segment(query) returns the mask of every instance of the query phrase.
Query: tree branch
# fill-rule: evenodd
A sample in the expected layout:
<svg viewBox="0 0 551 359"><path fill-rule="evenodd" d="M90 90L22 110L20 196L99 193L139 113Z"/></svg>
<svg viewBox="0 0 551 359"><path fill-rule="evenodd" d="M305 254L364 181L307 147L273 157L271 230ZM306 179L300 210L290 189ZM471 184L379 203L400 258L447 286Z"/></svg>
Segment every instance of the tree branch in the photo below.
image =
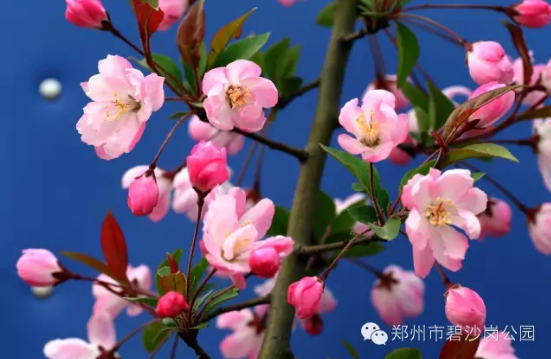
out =
<svg viewBox="0 0 551 359"><path fill-rule="evenodd" d="M247 308L253 307L258 305L270 303L270 294L265 296L256 298L229 306L219 308L212 312L203 319L203 323L209 321L220 315L228 312L237 311Z"/></svg>
<svg viewBox="0 0 551 359"><path fill-rule="evenodd" d="M298 91L291 95L287 97L283 98L280 99L275 107L277 109L282 109L284 108L296 98L301 96L313 89L314 89L320 86L320 81L321 80L317 79L301 87Z"/></svg>
<svg viewBox="0 0 551 359"><path fill-rule="evenodd" d="M344 241L324 244L304 246L300 246L296 247L294 252L300 255L309 255L345 248L352 239ZM355 246L373 242L384 242L386 241L375 237L366 237L357 239L351 246Z"/></svg>
<svg viewBox="0 0 551 359"><path fill-rule="evenodd" d="M308 160L302 163L292 207L288 230L288 234L299 245L306 245L310 244L316 208L316 202L326 158L326 155L319 144L329 144L336 122L340 108L340 100L345 70L351 47L351 42L342 41L342 37L353 32L357 13L357 0L338 0L336 7L335 22L324 65L320 78L320 87L317 108L311 133L307 144ZM267 330L258 358L263 359L282 359L293 358L290 346L290 336L294 319L294 308L287 303L287 290L290 284L305 275L305 259L300 257L296 254L291 254L284 262L277 279L276 285L272 291L270 313L268 317Z"/></svg>

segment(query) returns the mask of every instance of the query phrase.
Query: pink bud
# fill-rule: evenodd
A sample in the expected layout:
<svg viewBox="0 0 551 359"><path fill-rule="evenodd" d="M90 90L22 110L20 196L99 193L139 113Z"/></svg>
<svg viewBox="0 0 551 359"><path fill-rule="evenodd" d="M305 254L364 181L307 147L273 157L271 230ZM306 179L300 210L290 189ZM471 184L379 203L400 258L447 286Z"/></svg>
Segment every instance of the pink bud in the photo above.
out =
<svg viewBox="0 0 551 359"><path fill-rule="evenodd" d="M528 226L530 236L537 250L546 255L551 255L551 203L544 203L535 212L533 216L529 219Z"/></svg>
<svg viewBox="0 0 551 359"><path fill-rule="evenodd" d="M103 27L102 22L108 20L107 14L102 4L99 0L66 0L67 8L65 14L66 19L70 22L79 27L99 29Z"/></svg>
<svg viewBox="0 0 551 359"><path fill-rule="evenodd" d="M395 97L395 109L398 110L405 108L409 105L409 100L405 96L401 90L397 87L396 80L396 75L386 75L384 79L375 79L367 88L366 92L377 89L384 90L391 92Z"/></svg>
<svg viewBox="0 0 551 359"><path fill-rule="evenodd" d="M482 298L474 291L465 287L458 286L449 290L446 297L445 311L447 319L454 325L463 327L464 331L473 332L484 328L486 317L486 307Z"/></svg>
<svg viewBox="0 0 551 359"><path fill-rule="evenodd" d="M540 28L546 26L551 20L551 7L546 1L540 0L524 0L513 8L519 13L514 18L516 22L526 27L531 28Z"/></svg>
<svg viewBox="0 0 551 359"><path fill-rule="evenodd" d="M164 15L163 19L158 29L162 31L168 30L172 25L178 22L185 12L188 7L189 0L159 0L158 3L159 8L163 11Z"/></svg>
<svg viewBox="0 0 551 359"><path fill-rule="evenodd" d="M406 165L410 162L411 158L407 153L398 147L396 147L390 152L389 159L393 164L402 166Z"/></svg>
<svg viewBox="0 0 551 359"><path fill-rule="evenodd" d="M279 255L275 248L270 246L265 246L255 250L251 252L249 259L249 264L251 271L259 277L264 278L273 278L279 269L280 264L280 260Z"/></svg>
<svg viewBox="0 0 551 359"><path fill-rule="evenodd" d="M477 127L482 128L488 127L497 121L510 110L514 103L515 99L515 91L508 91L508 92L486 104L475 112L469 117L469 121L479 120ZM485 84L474 90L468 99L472 99L485 93L505 86L505 85L494 81Z"/></svg>
<svg viewBox="0 0 551 359"><path fill-rule="evenodd" d="M139 216L150 215L158 202L159 198L159 191L154 173L148 174L147 172L139 177L135 178L129 186L127 203L134 215Z"/></svg>
<svg viewBox="0 0 551 359"><path fill-rule="evenodd" d="M306 331L309 335L318 335L322 332L323 328L323 321L320 315L316 314L310 317L305 320L304 320L303 324Z"/></svg>
<svg viewBox="0 0 551 359"><path fill-rule="evenodd" d="M17 262L16 266L19 276L28 284L34 287L50 287L58 281L53 276L54 273L62 272L63 270L59 265L56 256L51 252L45 249L24 249L22 255Z"/></svg>
<svg viewBox="0 0 551 359"><path fill-rule="evenodd" d="M513 73L512 62L501 45L497 42L491 41L481 41L472 44L472 49L468 52L467 59L470 74L473 80L479 85L483 85L489 82L496 81L500 83L508 83L512 81L513 77Z"/></svg>
<svg viewBox="0 0 551 359"><path fill-rule="evenodd" d="M163 295L159 300L156 308L156 312L159 316L166 317L174 317L180 314L184 311L189 309L189 305L183 295L175 291L170 291Z"/></svg>
<svg viewBox="0 0 551 359"><path fill-rule="evenodd" d="M296 308L298 318L303 319L310 317L318 312L320 302L324 289L324 283L317 277L305 277L300 280L290 285L288 289L288 303L292 305Z"/></svg>
<svg viewBox="0 0 551 359"><path fill-rule="evenodd" d="M212 141L207 142L201 141L192 149L190 156L187 157L187 166L192 186L202 192L207 192L211 190L216 186L221 184L227 181L229 177L229 173L227 167L226 149L217 147Z"/></svg>
<svg viewBox="0 0 551 359"><path fill-rule="evenodd" d="M496 198L489 198L486 210L477 216L480 222L481 228L481 233L478 239L481 239L485 236L491 236L496 237L503 236L510 232L511 228L512 212L511 208L508 203Z"/></svg>

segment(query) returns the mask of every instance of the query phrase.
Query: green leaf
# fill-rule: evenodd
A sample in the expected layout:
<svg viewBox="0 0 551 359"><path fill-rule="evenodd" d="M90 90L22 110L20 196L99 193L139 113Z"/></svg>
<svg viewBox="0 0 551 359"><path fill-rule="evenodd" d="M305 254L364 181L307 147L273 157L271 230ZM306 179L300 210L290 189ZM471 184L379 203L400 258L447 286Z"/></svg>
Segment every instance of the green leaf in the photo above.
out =
<svg viewBox="0 0 551 359"><path fill-rule="evenodd" d="M288 49L282 61L283 66L282 67L282 74L283 78L292 77L295 75L298 64L301 51L301 45L297 45Z"/></svg>
<svg viewBox="0 0 551 359"><path fill-rule="evenodd" d="M202 43L199 49L201 58L200 57L198 69L199 73L200 80L203 76L207 68L207 63L208 57L205 43Z"/></svg>
<svg viewBox="0 0 551 359"><path fill-rule="evenodd" d="M194 304L193 309L196 310L198 309L205 300L206 299L210 296L213 291L211 289L209 292L202 296L197 299Z"/></svg>
<svg viewBox="0 0 551 359"><path fill-rule="evenodd" d="M160 287L164 293L171 291L175 291L183 295L185 294L186 286L186 279L184 274L180 271L173 274L163 275L160 280Z"/></svg>
<svg viewBox="0 0 551 359"><path fill-rule="evenodd" d="M179 111L169 116L169 119L174 119L178 120L182 117L187 116L189 115L189 111Z"/></svg>
<svg viewBox="0 0 551 359"><path fill-rule="evenodd" d="M182 82L183 80L181 71L178 65L173 59L168 56L157 53L153 53L152 56L153 60L163 69L168 73L168 76L163 75L168 83L179 89L181 89L183 85Z"/></svg>
<svg viewBox="0 0 551 359"><path fill-rule="evenodd" d="M283 78L284 61L283 60L286 54L290 47L290 38L285 38L280 41L276 43L266 50L265 55L264 68L263 66L264 73L267 77L271 79L280 91L281 81Z"/></svg>
<svg viewBox="0 0 551 359"><path fill-rule="evenodd" d="M162 295L165 292L163 292L160 284L160 280L162 275L170 274L169 264L168 259L165 258L159 265L157 268L155 279L155 282L158 293ZM179 264L183 253L183 249L176 249L172 254L173 259L174 258L175 262ZM166 267L166 271L165 273L165 269Z"/></svg>
<svg viewBox="0 0 551 359"><path fill-rule="evenodd" d="M362 205L364 206L355 206L346 210L355 221L366 224L370 224L376 222L377 222L377 214L375 210L372 206Z"/></svg>
<svg viewBox="0 0 551 359"><path fill-rule="evenodd" d="M471 172L471 177L473 178L475 182L479 180L486 175L486 173L480 172L473 172L472 174Z"/></svg>
<svg viewBox="0 0 551 359"><path fill-rule="evenodd" d="M321 147L328 153L336 159L348 169L360 182L364 188L365 192L371 195L371 186L370 182L371 168L370 164L357 157L346 152L334 149L320 144ZM373 187L376 194L380 187L380 179L377 170L373 166Z"/></svg>
<svg viewBox="0 0 551 359"><path fill-rule="evenodd" d="M350 258L357 258L371 256L378 254L385 250L386 248L383 244L373 242L363 245L358 245L350 247L345 253L343 257Z"/></svg>
<svg viewBox="0 0 551 359"><path fill-rule="evenodd" d="M346 340L342 339L341 340L342 342L348 352L353 359L359 359L359 355L357 350L349 343Z"/></svg>
<svg viewBox="0 0 551 359"><path fill-rule="evenodd" d="M158 4L158 0L140 0L141 3L146 3L150 5L153 9L157 9L159 8Z"/></svg>
<svg viewBox="0 0 551 359"><path fill-rule="evenodd" d="M406 26L400 23L397 23L397 33L398 59L397 84L398 87L402 87L415 66L420 55L420 47L416 35Z"/></svg>
<svg viewBox="0 0 551 359"><path fill-rule="evenodd" d="M260 50L269 39L270 33L266 33L260 35L248 37L235 42L228 46L223 52L219 54L213 67L219 67L228 65L230 63L240 59L248 60L256 53Z"/></svg>
<svg viewBox="0 0 551 359"><path fill-rule="evenodd" d="M142 342L144 347L146 351L151 352L155 350L173 331L173 329L166 326L161 322L154 322L145 328L142 333Z"/></svg>
<svg viewBox="0 0 551 359"><path fill-rule="evenodd" d="M287 235L288 224L290 216L290 211L285 208L279 206L275 206L275 213L270 227L267 233L267 236Z"/></svg>
<svg viewBox="0 0 551 359"><path fill-rule="evenodd" d="M135 303L142 303L154 308L156 307L159 299L157 298L134 297L124 297L122 298L126 300Z"/></svg>
<svg viewBox="0 0 551 359"><path fill-rule="evenodd" d="M430 95L429 101L428 116L431 130L437 130L441 128L445 123L448 118L455 108L454 104L450 101L448 97L443 94L437 86L433 83L429 81L428 83L428 87Z"/></svg>
<svg viewBox="0 0 551 359"><path fill-rule="evenodd" d="M199 293L200 294L207 292L214 289L218 286L218 283L206 283L203 287Z"/></svg>
<svg viewBox="0 0 551 359"><path fill-rule="evenodd" d="M356 221L351 215L348 210L355 207L359 207L366 204L366 199L362 199L357 201L341 211L334 219L330 224L331 228L331 234L340 233L350 233Z"/></svg>
<svg viewBox="0 0 551 359"><path fill-rule="evenodd" d="M412 169L407 172L402 179L399 186L399 191L401 192L403 187L417 174L425 175L429 173L430 170L434 165L436 161L432 160L428 162L424 164L423 164L417 168Z"/></svg>
<svg viewBox="0 0 551 359"><path fill-rule="evenodd" d="M421 109L426 112L428 112L429 100L427 96L424 92L414 85L407 81L402 84L401 89L405 96L410 101L413 106Z"/></svg>
<svg viewBox="0 0 551 359"><path fill-rule="evenodd" d="M409 348L402 348L391 351L385 358L386 359L422 359L422 355L420 350L419 349Z"/></svg>
<svg viewBox="0 0 551 359"><path fill-rule="evenodd" d="M204 258L202 258L196 265L192 267L190 275L191 279L190 277L192 288L192 292L194 292L199 282L205 273L209 265L208 261Z"/></svg>
<svg viewBox="0 0 551 359"><path fill-rule="evenodd" d="M230 289L230 290L223 294L217 296L217 294L227 289L223 289L213 294L213 297L218 296L215 298L209 303L205 306L204 311L205 315L223 303L235 297L239 294L239 289L238 289L234 287Z"/></svg>
<svg viewBox="0 0 551 359"><path fill-rule="evenodd" d="M536 109L528 110L522 113L516 117L516 121L522 121L535 119L551 117L551 106L545 106L547 107L543 107Z"/></svg>
<svg viewBox="0 0 551 359"><path fill-rule="evenodd" d="M390 198L388 193L385 188L380 188L377 194L377 203L383 212L386 213L390 202Z"/></svg>
<svg viewBox="0 0 551 359"><path fill-rule="evenodd" d="M313 230L315 238L319 241L326 235L328 227L336 216L336 207L333 199L322 191L319 191L317 199L316 207L316 211Z"/></svg>
<svg viewBox="0 0 551 359"><path fill-rule="evenodd" d="M372 223L368 224L373 230L376 235L382 239L391 240L395 239L398 236L401 224L401 221L395 218L389 218L383 227L380 227Z"/></svg>
<svg viewBox="0 0 551 359"><path fill-rule="evenodd" d="M321 26L330 28L333 26L334 22L335 13L336 7L336 2L331 2L323 8L316 18L316 24Z"/></svg>
<svg viewBox="0 0 551 359"><path fill-rule="evenodd" d="M351 186L354 191L359 192L364 192L365 190L361 183L357 182L356 182L351 185Z"/></svg>
<svg viewBox="0 0 551 359"><path fill-rule="evenodd" d="M507 148L493 143L476 143L461 148L453 149L446 153L441 163L441 168L444 168L454 163L471 158L486 158L497 157L507 159L515 162L519 162L517 158L513 156Z"/></svg>
<svg viewBox="0 0 551 359"><path fill-rule="evenodd" d="M207 322L203 322L205 323L202 323L191 328L189 329L199 330L204 329L209 327L209 323Z"/></svg>
<svg viewBox="0 0 551 359"><path fill-rule="evenodd" d="M431 122L429 114L422 109L418 107L414 107L418 123L419 133L422 135L428 131L431 127Z"/></svg>
<svg viewBox="0 0 551 359"><path fill-rule="evenodd" d="M301 87L303 82L303 79L299 77L288 77L290 78L285 78L282 82L281 89L281 93L283 97L291 96L297 92Z"/></svg>
<svg viewBox="0 0 551 359"><path fill-rule="evenodd" d="M176 323L173 318L164 318L163 317L162 322L166 327L175 327L176 325Z"/></svg>
<svg viewBox="0 0 551 359"><path fill-rule="evenodd" d="M258 65L263 69L264 69L265 59L265 54L259 51L250 58L250 60Z"/></svg>

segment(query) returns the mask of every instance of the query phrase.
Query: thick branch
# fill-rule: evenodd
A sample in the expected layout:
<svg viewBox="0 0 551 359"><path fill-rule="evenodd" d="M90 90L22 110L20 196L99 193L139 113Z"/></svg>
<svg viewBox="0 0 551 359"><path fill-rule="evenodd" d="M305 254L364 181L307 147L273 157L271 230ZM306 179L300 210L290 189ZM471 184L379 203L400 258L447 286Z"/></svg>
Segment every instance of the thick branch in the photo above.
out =
<svg viewBox="0 0 551 359"><path fill-rule="evenodd" d="M288 230L288 235L292 237L298 245L309 245L315 217L316 203L326 158L325 152L321 149L320 144L329 144L338 117L340 100L345 70L351 47L351 42L342 41L342 37L353 32L357 14L356 9L358 0L338 0L333 31L320 79L320 87L317 107L313 125L307 146L309 156L307 161L302 163L294 198ZM305 259L300 257L296 254L292 254L285 260L272 293L270 312L268 318L267 331L258 359L280 359L293 358L289 342L294 319L294 308L287 303L287 290L290 284L305 275Z"/></svg>
<svg viewBox="0 0 551 359"><path fill-rule="evenodd" d="M212 312L203 319L203 322L206 322L222 314L229 312L241 310L247 308L253 307L258 305L270 303L270 294L265 296L256 298L229 306L219 308Z"/></svg>

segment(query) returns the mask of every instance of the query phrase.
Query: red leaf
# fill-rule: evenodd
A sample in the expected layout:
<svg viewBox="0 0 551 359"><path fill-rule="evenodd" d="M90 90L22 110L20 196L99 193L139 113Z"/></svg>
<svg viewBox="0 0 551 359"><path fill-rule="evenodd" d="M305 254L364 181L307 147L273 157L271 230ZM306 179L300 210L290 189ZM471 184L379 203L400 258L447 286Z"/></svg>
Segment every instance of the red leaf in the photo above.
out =
<svg viewBox="0 0 551 359"><path fill-rule="evenodd" d="M74 252L70 252L64 251L60 253L64 256L84 264L91 268L112 278L120 282L125 281L125 277L120 278L115 275L112 271L106 264L102 262L97 259L85 254Z"/></svg>
<svg viewBox="0 0 551 359"><path fill-rule="evenodd" d="M175 291L183 295L185 294L186 284L186 279L184 275L180 270L178 272L161 277L160 281L160 285L164 292Z"/></svg>
<svg viewBox="0 0 551 359"><path fill-rule="evenodd" d="M182 21L177 31L176 42L182 57L186 62L195 68L200 57L198 50L204 38L206 29L206 17L204 9L204 0L200 0L191 7Z"/></svg>
<svg viewBox="0 0 551 359"><path fill-rule="evenodd" d="M471 335L471 336L463 334L460 338L455 338L458 340L451 341L447 341L442 348L440 354L439 359L475 359L475 355L479 345L481 339L479 334L478 337Z"/></svg>
<svg viewBox="0 0 551 359"><path fill-rule="evenodd" d="M158 28L164 17L164 12L160 9L154 9L150 4L146 3L141 3L140 0L134 0L134 9L135 13L138 23L139 32L143 47L144 47L144 52L148 53L149 47L149 42L152 34L156 32Z"/></svg>
<svg viewBox="0 0 551 359"><path fill-rule="evenodd" d="M508 22L503 22L509 31L511 35L513 43L522 60L523 66L523 83L528 86L531 82L531 78L533 73L533 67L531 58L527 44L526 44L522 29L518 26Z"/></svg>
<svg viewBox="0 0 551 359"><path fill-rule="evenodd" d="M110 211L109 211L106 216L102 225L101 234L101 244L104 256L108 266L115 276L124 279L124 281L128 282L126 274L128 263L128 258L127 249L123 233L118 223Z"/></svg>

